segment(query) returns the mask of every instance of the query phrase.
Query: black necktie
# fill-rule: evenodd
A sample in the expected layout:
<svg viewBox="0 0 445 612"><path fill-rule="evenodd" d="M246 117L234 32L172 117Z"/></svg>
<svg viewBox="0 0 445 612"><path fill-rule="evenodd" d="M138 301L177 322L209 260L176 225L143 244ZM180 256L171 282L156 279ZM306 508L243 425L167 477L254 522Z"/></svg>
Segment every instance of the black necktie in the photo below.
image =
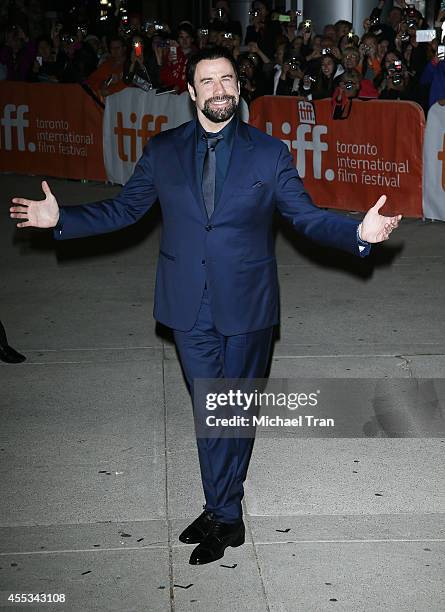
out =
<svg viewBox="0 0 445 612"><path fill-rule="evenodd" d="M202 184L202 189L204 201L206 208L209 220L213 213L215 204L215 191L216 169L216 156L215 149L219 140L223 139L222 134L218 134L213 137L204 137L207 144L207 151L204 162Z"/></svg>

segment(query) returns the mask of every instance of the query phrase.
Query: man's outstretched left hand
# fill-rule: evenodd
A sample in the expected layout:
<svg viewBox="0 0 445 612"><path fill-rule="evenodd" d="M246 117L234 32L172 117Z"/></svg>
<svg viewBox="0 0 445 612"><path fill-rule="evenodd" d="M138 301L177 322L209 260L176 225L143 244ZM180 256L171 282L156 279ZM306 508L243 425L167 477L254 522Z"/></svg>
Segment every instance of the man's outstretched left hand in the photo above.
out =
<svg viewBox="0 0 445 612"><path fill-rule="evenodd" d="M387 198L383 194L372 208L371 206L359 227L359 237L364 241L371 243L376 243L384 241L388 239L391 233L398 225L403 215L398 215L390 217L382 216L379 211L385 203Z"/></svg>

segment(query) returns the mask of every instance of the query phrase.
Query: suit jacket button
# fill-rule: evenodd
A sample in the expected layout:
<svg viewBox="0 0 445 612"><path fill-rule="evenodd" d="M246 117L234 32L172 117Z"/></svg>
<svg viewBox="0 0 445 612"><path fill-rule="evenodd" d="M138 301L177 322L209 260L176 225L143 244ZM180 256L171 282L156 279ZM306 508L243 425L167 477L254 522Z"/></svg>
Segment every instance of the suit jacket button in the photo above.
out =
<svg viewBox="0 0 445 612"><path fill-rule="evenodd" d="M205 228L206 231L211 231L213 228L213 226L209 224L210 225L206 225Z"/></svg>
<svg viewBox="0 0 445 612"><path fill-rule="evenodd" d="M206 262L206 260L204 259L202 259L201 263L204 265Z"/></svg>

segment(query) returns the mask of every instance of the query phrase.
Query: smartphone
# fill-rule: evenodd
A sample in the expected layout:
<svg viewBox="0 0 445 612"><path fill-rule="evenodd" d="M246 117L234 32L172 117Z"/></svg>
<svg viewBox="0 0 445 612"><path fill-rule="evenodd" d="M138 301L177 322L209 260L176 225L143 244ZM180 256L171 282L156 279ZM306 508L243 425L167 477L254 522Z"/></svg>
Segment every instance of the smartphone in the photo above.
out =
<svg viewBox="0 0 445 612"><path fill-rule="evenodd" d="M135 42L133 46L134 46L135 54L136 57L141 57L143 53L143 46L141 42Z"/></svg>
<svg viewBox="0 0 445 612"><path fill-rule="evenodd" d="M416 33L416 42L430 42L436 38L436 31L434 30L417 30Z"/></svg>
<svg viewBox="0 0 445 612"><path fill-rule="evenodd" d="M41 67L42 65L43 60L42 56L38 56L37 55L36 60Z"/></svg>
<svg viewBox="0 0 445 612"><path fill-rule="evenodd" d="M291 21L291 17L287 15L280 14L278 17L278 21L281 22L285 22L283 23L289 22Z"/></svg>

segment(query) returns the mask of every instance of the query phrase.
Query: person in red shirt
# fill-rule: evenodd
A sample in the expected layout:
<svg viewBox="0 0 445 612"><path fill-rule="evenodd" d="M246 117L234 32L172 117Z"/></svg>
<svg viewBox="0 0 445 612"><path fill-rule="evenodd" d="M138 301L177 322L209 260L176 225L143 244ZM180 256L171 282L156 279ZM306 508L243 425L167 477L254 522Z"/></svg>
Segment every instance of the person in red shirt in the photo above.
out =
<svg viewBox="0 0 445 612"><path fill-rule="evenodd" d="M160 81L163 86L172 87L179 94L187 90L186 71L186 67L189 56L197 51L194 45L194 33L192 28L187 22L179 25L177 40L170 39L168 47L160 48L157 52L158 62L160 66Z"/></svg>
<svg viewBox="0 0 445 612"><path fill-rule="evenodd" d="M90 87L99 97L103 99L107 96L120 91L126 87L126 84L122 81L124 64L126 59L127 49L125 41L120 37L113 37L109 43L109 49L111 57L100 65L88 78L87 83Z"/></svg>

